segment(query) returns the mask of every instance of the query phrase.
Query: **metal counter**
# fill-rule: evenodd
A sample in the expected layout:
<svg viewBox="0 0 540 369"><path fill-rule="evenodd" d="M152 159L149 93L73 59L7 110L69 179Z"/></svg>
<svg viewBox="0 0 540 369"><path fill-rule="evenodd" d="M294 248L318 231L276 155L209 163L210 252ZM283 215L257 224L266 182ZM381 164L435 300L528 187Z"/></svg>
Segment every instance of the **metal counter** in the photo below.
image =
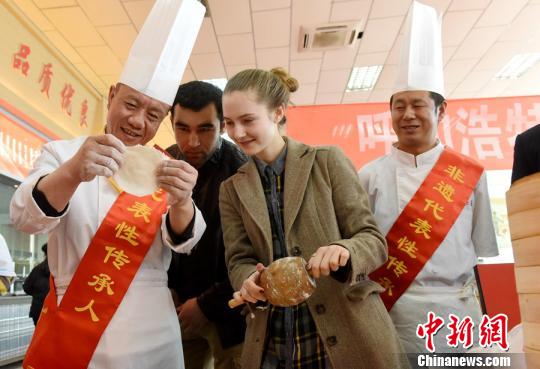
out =
<svg viewBox="0 0 540 369"><path fill-rule="evenodd" d="M19 360L23 357L27 349L34 331L33 321L28 316L31 300L31 296L5 296L0 298L0 366Z"/></svg>

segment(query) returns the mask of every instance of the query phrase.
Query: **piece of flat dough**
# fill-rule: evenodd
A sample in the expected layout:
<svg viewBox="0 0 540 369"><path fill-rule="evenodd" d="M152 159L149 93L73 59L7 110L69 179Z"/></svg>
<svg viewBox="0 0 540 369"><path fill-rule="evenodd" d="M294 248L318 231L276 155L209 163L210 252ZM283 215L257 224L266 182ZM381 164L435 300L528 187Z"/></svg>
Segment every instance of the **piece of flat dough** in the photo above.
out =
<svg viewBox="0 0 540 369"><path fill-rule="evenodd" d="M164 159L162 153L150 147L146 147L141 145L126 147L122 165L117 173L113 177L118 186L125 192L138 196L145 196L153 193L158 189L155 172L157 167Z"/></svg>

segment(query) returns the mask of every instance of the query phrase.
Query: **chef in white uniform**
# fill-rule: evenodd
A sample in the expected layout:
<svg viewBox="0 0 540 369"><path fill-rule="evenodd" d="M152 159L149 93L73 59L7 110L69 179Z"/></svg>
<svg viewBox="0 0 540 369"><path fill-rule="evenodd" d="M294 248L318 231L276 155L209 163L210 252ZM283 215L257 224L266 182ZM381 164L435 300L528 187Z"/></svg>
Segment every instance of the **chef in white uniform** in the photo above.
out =
<svg viewBox="0 0 540 369"><path fill-rule="evenodd" d="M443 119L446 109L443 90L442 53L440 41L440 23L433 8L414 2L409 18L410 30L405 40L397 84L390 101L393 128L398 138L390 153L369 163L359 171L359 176L362 184L369 196L372 210L382 233L387 234L402 211L409 202L433 167L444 149L444 145L439 140L437 134L438 123ZM485 171L481 176L471 196L443 241L406 291L391 308L390 314L406 352L413 353L426 352L425 339L416 337L416 325L426 323L428 311L432 311L449 323L448 314L455 314L461 319L470 316L475 323L476 337L481 315L473 269L479 256L483 257L496 256L498 252L492 219L486 180ZM453 351L446 344L447 329L441 329L434 339L436 352Z"/></svg>
<svg viewBox="0 0 540 369"><path fill-rule="evenodd" d="M119 194L108 179L121 167L125 147L139 144L144 145L153 138L161 122L168 114L204 15L204 7L195 0L157 0L131 51L119 83L110 89L105 134L47 143L30 174L18 188L11 201L11 220L18 230L29 233L49 233L48 258L59 304L71 280L96 231ZM205 224L201 214L191 201L191 191L196 182L197 171L184 161L166 160L159 166L156 173L147 173L149 177L156 176L158 185L167 192L169 207L161 222L161 227L117 310L102 335L88 367L98 369L179 369L184 368L179 324L167 284L167 271L171 258L171 250L188 254L203 234ZM169 33L178 35L171 40Z"/></svg>
<svg viewBox="0 0 540 369"><path fill-rule="evenodd" d="M13 281L16 276L13 259L10 254L8 246L2 234L0 234L0 296L7 294L10 290L11 285Z"/></svg>

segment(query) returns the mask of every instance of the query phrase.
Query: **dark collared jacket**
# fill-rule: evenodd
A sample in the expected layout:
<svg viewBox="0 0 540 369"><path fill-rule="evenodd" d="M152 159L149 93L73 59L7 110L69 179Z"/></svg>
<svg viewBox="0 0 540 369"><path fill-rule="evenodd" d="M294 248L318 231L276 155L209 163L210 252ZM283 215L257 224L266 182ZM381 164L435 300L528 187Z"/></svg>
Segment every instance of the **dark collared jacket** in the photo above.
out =
<svg viewBox="0 0 540 369"><path fill-rule="evenodd" d="M512 183L520 178L531 175L540 171L540 124L539 124L517 135L514 148L514 157L512 175Z"/></svg>
<svg viewBox="0 0 540 369"><path fill-rule="evenodd" d="M206 317L215 324L223 347L227 348L242 342L244 338L245 326L245 318L240 314L241 308L231 310L227 303L232 298L233 290L229 281L224 256L224 247L219 209L219 190L222 182L236 173L237 169L247 161L247 157L243 154L237 146L221 138L216 151L198 171L198 179L192 195L196 206L201 210L207 226L204 234L190 255L174 253L168 274L169 278L169 287L175 290L183 302L196 296L199 305ZM166 149L172 156L179 159L183 159L176 144Z"/></svg>

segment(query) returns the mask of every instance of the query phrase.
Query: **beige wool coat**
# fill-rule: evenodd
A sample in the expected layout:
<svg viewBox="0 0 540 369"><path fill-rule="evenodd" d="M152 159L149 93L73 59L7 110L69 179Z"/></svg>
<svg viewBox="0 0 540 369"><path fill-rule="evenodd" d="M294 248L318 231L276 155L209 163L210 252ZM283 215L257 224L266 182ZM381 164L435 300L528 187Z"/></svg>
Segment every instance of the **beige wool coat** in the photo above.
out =
<svg viewBox="0 0 540 369"><path fill-rule="evenodd" d="M302 256L307 260L321 245L338 244L349 250L352 269L350 282L341 283L330 277L323 277L318 280L316 290L307 303L334 369L388 369L409 368L406 358L402 353L402 348L389 316L378 294L382 291L382 287L368 279L367 275L386 261L387 251L385 240L377 227L370 211L367 197L360 184L354 167L338 147L311 147L286 138L288 148L285 166L284 203L284 234L289 255ZM221 185L220 208L225 246L225 255L231 281L235 290L239 290L244 280L255 271L255 265L260 262L267 266L273 260L271 226L261 181L256 165L252 159ZM247 318L247 328L242 357L242 369L254 369L260 367L265 342L268 310L255 310L255 319Z"/></svg>

